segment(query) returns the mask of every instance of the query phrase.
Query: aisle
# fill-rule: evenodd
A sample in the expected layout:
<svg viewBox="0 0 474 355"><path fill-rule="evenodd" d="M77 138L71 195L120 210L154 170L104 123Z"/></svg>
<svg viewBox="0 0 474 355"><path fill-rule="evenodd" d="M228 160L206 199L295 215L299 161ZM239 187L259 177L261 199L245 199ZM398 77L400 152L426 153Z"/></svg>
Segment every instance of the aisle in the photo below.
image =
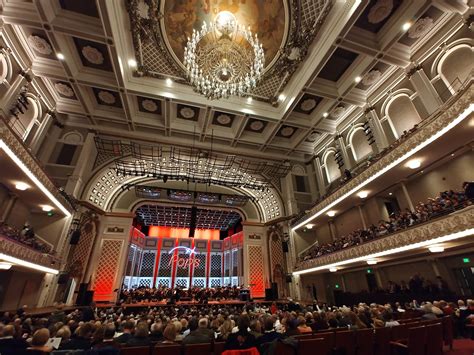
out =
<svg viewBox="0 0 474 355"><path fill-rule="evenodd" d="M474 340L466 339L455 339L454 342L453 346L453 350L448 350L444 352L447 355L474 355Z"/></svg>

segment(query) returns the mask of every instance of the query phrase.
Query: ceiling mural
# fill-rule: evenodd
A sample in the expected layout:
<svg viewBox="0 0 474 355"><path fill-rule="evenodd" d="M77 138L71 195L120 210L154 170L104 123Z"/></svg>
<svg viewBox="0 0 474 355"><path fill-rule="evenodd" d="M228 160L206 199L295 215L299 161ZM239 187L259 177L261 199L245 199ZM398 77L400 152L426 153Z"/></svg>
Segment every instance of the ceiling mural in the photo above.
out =
<svg viewBox="0 0 474 355"><path fill-rule="evenodd" d="M182 63L184 50L188 37L191 37L193 29L199 30L204 20L208 23L214 20L215 16L222 11L229 11L234 14L239 24L248 26L252 32L258 34L259 39L263 46L265 54L266 66L270 65L277 54L281 46L284 39L285 24L288 14L285 10L285 4L283 0L235 0L231 1L227 0L183 1L174 1L162 1L162 11L164 15L164 28L167 40L174 54Z"/></svg>

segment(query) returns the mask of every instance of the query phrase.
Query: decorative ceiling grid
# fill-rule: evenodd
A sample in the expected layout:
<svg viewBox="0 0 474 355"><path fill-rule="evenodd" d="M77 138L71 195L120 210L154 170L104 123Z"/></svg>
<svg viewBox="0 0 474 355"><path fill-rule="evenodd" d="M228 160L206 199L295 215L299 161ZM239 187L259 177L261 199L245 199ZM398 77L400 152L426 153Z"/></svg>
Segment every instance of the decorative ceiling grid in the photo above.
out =
<svg viewBox="0 0 474 355"><path fill-rule="evenodd" d="M213 135L216 143L214 149L225 152L236 148L243 154L279 159L303 160L314 152L325 138L335 133L338 124L351 118L360 109L366 106L368 96L379 88L390 84L385 79L403 76L410 63L409 57L415 57L410 48L420 48L420 43L429 40L427 34L434 25L446 22L456 16L444 12L434 3L372 0L357 7L349 22L355 24L341 33L306 85L305 89L296 97L281 121L266 117L257 110L246 109L240 114L232 110L228 112L214 106L213 102L203 105L180 98L178 82L171 84L170 90L177 93L169 97L150 94L149 89L138 92L128 89L126 71L135 71L127 63L128 58L118 58L120 41L111 31L111 23L124 20L128 15L125 5L128 0L115 9L110 8L107 2L90 0L84 0L79 3L69 0L54 0L50 2L27 2L12 0L5 4L3 10L4 29L26 66L32 66L33 72L48 83L58 101L55 109L66 117L63 124L94 129L99 132L113 134L119 130L142 135L144 139L156 139L184 146L194 141L193 134L197 135L197 145L209 145L209 137ZM324 1L301 1L298 15L304 24L310 23L324 12ZM159 77L171 76L176 77L179 67L168 60L163 60L155 65ZM159 47L150 43L143 43L143 58L137 57L137 61L150 61ZM266 80L257 96L266 96L277 87L284 91L280 76L278 85ZM407 33L400 32L400 23L408 19L419 20ZM302 44L303 38L287 37L287 43ZM137 33L126 32L130 41L138 41ZM59 51L67 58L60 62L54 55ZM357 85L353 80L355 75L360 75L363 79ZM257 108L264 104L254 99ZM162 86L164 80L153 79ZM76 119L82 113L87 119ZM296 1L284 5L292 7ZM155 132L164 132L158 138ZM140 0L129 4L142 4ZM25 10L18 16L19 9Z"/></svg>

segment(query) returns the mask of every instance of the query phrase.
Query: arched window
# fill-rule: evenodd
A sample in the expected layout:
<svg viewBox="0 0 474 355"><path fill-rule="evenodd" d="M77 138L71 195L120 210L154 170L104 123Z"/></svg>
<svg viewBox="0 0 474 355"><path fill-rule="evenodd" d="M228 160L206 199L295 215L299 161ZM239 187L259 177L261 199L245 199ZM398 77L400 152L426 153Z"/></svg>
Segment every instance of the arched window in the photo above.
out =
<svg viewBox="0 0 474 355"><path fill-rule="evenodd" d="M459 89L461 85L470 75L474 68L474 53L472 47L466 44L458 46L447 52L443 58L440 61L438 65L438 72L448 88L453 92Z"/></svg>
<svg viewBox="0 0 474 355"><path fill-rule="evenodd" d="M411 129L414 125L419 123L421 119L417 111L410 98L405 94L401 94L390 101L387 106L386 112L392 124L392 126L395 131L395 135L398 139L403 133L403 132Z"/></svg>
<svg viewBox="0 0 474 355"><path fill-rule="evenodd" d="M17 117L13 116L10 121L10 126L16 131L18 135L24 139L27 137L36 120L41 116L41 107L35 97L31 95L27 95L27 100L28 104L27 108L22 108L24 113L18 113Z"/></svg>
<svg viewBox="0 0 474 355"><path fill-rule="evenodd" d="M350 140L350 142L355 161L360 161L367 156L373 153L372 148L369 144L366 136L362 128L356 128L352 134Z"/></svg>
<svg viewBox="0 0 474 355"><path fill-rule="evenodd" d="M324 162L324 164L328 181L330 183L334 181L340 177L341 173L337 164L335 160L335 155L334 151L329 151L326 155Z"/></svg>

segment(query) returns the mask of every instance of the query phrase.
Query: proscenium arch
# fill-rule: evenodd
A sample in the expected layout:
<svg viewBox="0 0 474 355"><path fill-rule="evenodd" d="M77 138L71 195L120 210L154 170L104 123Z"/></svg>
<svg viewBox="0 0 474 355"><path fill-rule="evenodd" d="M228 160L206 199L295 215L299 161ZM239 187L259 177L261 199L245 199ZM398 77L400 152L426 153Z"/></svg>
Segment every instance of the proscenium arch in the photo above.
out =
<svg viewBox="0 0 474 355"><path fill-rule="evenodd" d="M148 177L140 176L118 176L113 170L113 160L101 168L96 170L89 179L84 189L81 197L93 205L105 211L113 211L114 207L114 202L123 191L122 186L129 184L135 184L144 182L157 181ZM240 187L231 187L233 188L218 186L225 189L230 193L238 192L255 198L256 202L252 202L257 210L259 217L259 222L266 222L285 216L285 211L280 194L276 188L271 188L267 191L261 191Z"/></svg>

